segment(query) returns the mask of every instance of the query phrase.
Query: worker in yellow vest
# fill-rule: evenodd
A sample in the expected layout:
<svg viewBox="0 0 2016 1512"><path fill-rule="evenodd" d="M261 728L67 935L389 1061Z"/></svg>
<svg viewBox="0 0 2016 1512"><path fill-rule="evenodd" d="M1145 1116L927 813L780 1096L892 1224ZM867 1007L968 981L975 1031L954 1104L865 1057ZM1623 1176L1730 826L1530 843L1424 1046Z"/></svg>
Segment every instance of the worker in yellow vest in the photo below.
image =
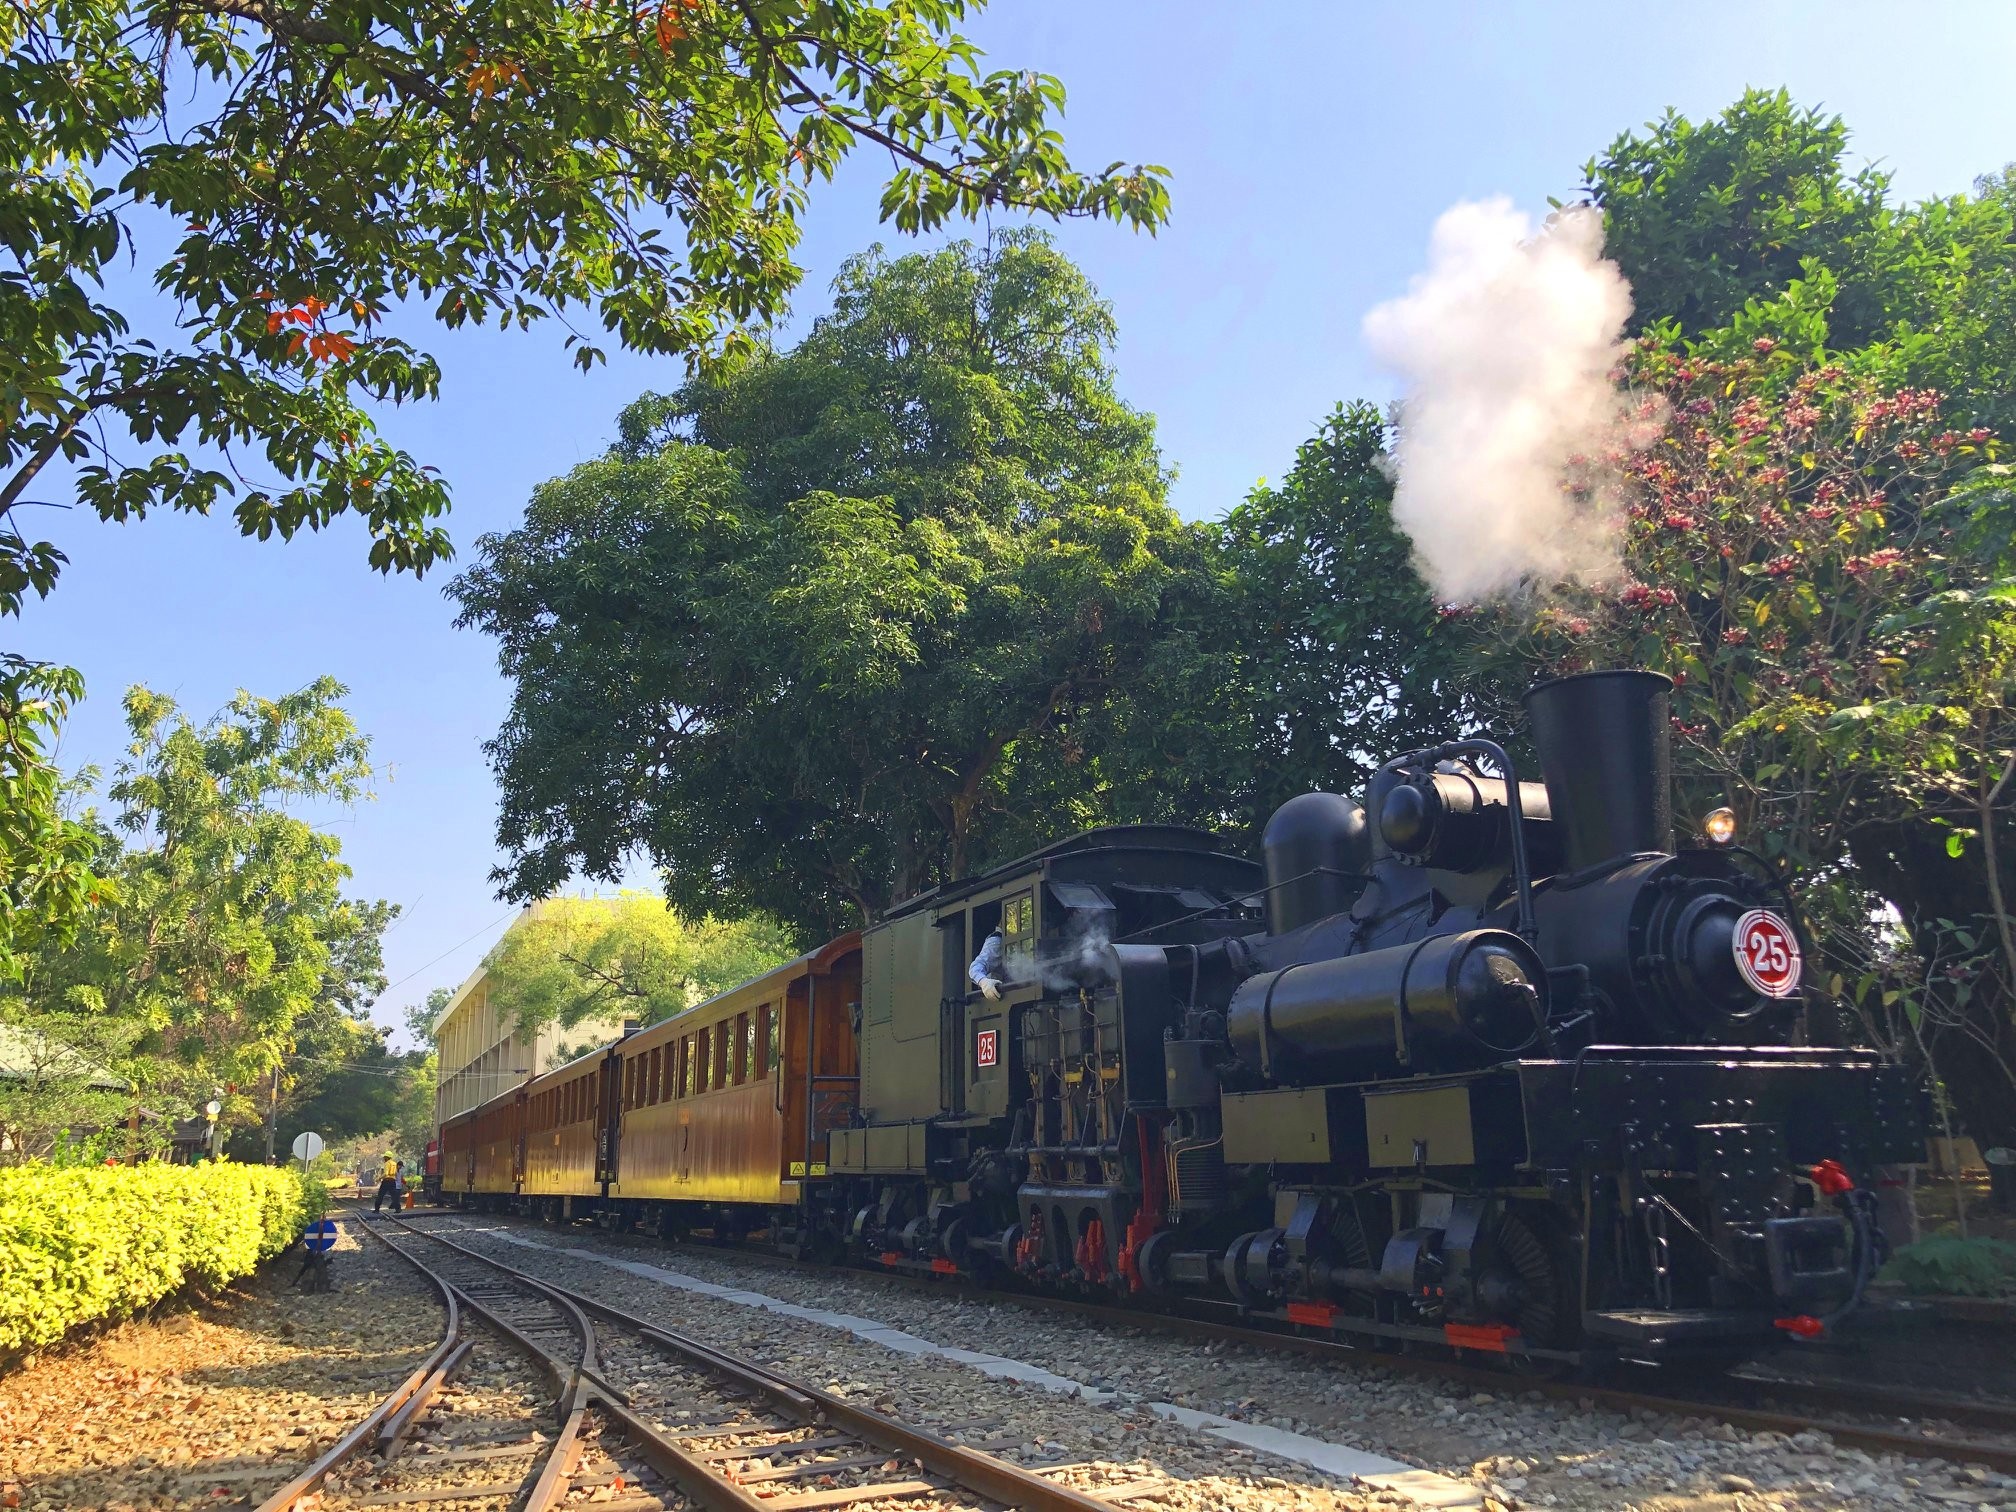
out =
<svg viewBox="0 0 2016 1512"><path fill-rule="evenodd" d="M399 1163L392 1152L388 1150L384 1154L381 1166L381 1177L374 1202L374 1213L381 1211L386 1199L391 1198L395 1212L399 1210L401 1199L398 1180Z"/></svg>

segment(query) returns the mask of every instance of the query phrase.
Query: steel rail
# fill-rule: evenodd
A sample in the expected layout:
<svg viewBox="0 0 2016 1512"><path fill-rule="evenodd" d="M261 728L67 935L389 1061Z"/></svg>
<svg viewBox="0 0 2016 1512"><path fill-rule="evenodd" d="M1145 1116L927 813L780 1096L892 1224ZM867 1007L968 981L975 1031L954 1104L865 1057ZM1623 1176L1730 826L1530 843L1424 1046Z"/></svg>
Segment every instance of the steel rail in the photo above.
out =
<svg viewBox="0 0 2016 1512"><path fill-rule="evenodd" d="M1281 1348L1338 1362L1377 1366L1493 1392L1534 1391L1553 1400L1590 1403L1624 1413L1645 1410L1673 1416L1698 1416L1752 1431L1823 1432L1841 1444L1870 1451L1983 1466L2016 1475L2016 1404L2004 1405L1939 1394L1862 1390L1854 1387L1731 1376L1713 1382L1713 1389L1743 1392L1746 1402L1733 1403L1695 1394L1704 1384L1696 1376L1683 1389L1609 1386L1487 1369L1453 1361L1387 1353L1296 1332L1011 1290L984 1290L979 1294L1039 1312L1061 1311L1114 1326L1265 1348ZM1940 1419L2009 1433L2009 1444L1924 1436L1869 1424L1751 1404L1765 1398L1887 1418ZM749 1258L780 1269L831 1275L836 1268L750 1247L688 1241L697 1253ZM942 1296L948 1278L922 1277L870 1266L848 1266L843 1273ZM630 1238L597 1230L598 1237Z"/></svg>
<svg viewBox="0 0 2016 1512"><path fill-rule="evenodd" d="M482 1318L541 1366L555 1387L559 1427L540 1474L519 1512L546 1512L566 1499L570 1476L581 1452L580 1436L586 1410L602 1384L598 1375L593 1327L579 1309L561 1299L554 1299L581 1339L580 1355L573 1363L558 1357L491 1307L436 1272L380 1232L375 1237L458 1299L461 1305ZM393 1223L420 1238L434 1238L393 1218Z"/></svg>
<svg viewBox="0 0 2016 1512"><path fill-rule="evenodd" d="M978 1450L951 1441L652 1322L596 1298L528 1273L444 1236L395 1223L542 1292L567 1299L580 1310L670 1350L706 1370L770 1400L794 1415L831 1424L890 1454L910 1458L971 1492L1034 1512L1115 1512L1115 1504L1066 1486ZM727 1483L696 1461L704 1485L687 1487L710 1506L743 1509L766 1505L734 1486L735 1500L713 1501L705 1494ZM611 1415L682 1457L684 1453L624 1407Z"/></svg>
<svg viewBox="0 0 2016 1512"><path fill-rule="evenodd" d="M318 1489L333 1470L366 1448L375 1434L381 1436L381 1452L390 1452L405 1428L449 1378L469 1350L461 1335L461 1318L457 1293L440 1278L425 1272L440 1294L447 1319L441 1343L402 1383L324 1453L260 1504L256 1512L292 1512L300 1500ZM390 1432L395 1421L399 1431Z"/></svg>

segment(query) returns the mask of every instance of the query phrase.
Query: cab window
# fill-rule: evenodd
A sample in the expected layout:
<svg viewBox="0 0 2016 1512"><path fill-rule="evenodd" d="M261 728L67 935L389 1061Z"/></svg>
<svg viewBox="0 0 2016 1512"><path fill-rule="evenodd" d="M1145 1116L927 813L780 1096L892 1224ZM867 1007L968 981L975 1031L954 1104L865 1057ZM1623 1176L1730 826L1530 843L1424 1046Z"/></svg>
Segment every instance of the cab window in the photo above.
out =
<svg viewBox="0 0 2016 1512"><path fill-rule="evenodd" d="M1033 939L1035 932L1035 917L1033 893L1026 891L1004 898L1002 906L1001 929L1005 945L1026 944Z"/></svg>

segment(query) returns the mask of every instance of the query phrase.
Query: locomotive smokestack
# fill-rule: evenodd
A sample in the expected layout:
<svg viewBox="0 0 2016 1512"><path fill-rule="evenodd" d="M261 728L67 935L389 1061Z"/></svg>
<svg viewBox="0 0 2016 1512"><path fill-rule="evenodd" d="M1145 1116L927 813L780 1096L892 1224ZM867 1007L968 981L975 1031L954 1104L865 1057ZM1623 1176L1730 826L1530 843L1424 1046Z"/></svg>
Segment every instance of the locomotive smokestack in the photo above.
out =
<svg viewBox="0 0 2016 1512"><path fill-rule="evenodd" d="M1671 844L1671 767L1669 709L1670 678L1650 671L1616 670L1578 674L1537 684L1524 698L1553 820L1565 829L1567 870L1577 872L1635 852L1667 851Z"/></svg>

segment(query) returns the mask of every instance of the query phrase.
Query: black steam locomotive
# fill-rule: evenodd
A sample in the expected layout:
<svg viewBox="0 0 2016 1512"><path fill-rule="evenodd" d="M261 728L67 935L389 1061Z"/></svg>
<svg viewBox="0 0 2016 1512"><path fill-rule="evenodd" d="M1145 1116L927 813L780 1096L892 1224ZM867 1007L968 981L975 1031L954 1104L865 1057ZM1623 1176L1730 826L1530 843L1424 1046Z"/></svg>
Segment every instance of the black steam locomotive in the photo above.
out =
<svg viewBox="0 0 2016 1512"><path fill-rule="evenodd" d="M1542 684L1525 699L1541 780L1523 780L1498 744L1470 738L1396 757L1374 775L1363 805L1317 792L1284 803L1266 829L1262 869L1191 830L1099 830L909 903L862 937L858 1096L777 1233L911 1268L1008 1271L1042 1286L1142 1298L1213 1298L1271 1318L1398 1343L1432 1342L1538 1362L1741 1351L1823 1331L1857 1305L1881 1253L1867 1189L1875 1166L1919 1157L1923 1124L1911 1078L1865 1051L1792 1044L1802 955L1789 900L1770 871L1731 846L1671 850L1668 681L1646 672L1598 672ZM965 965L994 929L1006 939L1010 983L997 1002L972 991Z"/></svg>

